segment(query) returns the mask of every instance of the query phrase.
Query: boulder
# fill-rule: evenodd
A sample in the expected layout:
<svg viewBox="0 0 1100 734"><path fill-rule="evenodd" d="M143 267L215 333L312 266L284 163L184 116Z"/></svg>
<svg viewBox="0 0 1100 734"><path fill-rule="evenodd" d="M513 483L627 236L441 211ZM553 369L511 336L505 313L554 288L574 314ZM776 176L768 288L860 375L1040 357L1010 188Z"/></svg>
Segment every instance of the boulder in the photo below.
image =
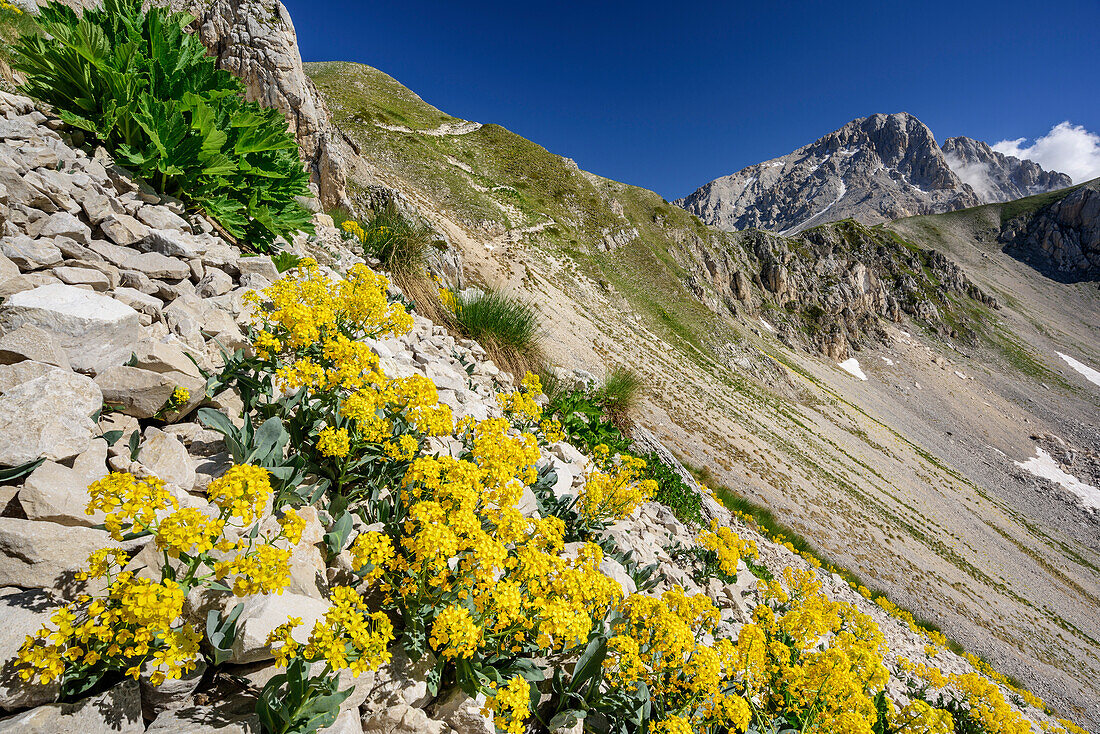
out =
<svg viewBox="0 0 1100 734"><path fill-rule="evenodd" d="M492 719L481 714L481 710L485 703L485 694L478 693L477 698L472 698L459 688L455 687L443 693L431 708L433 718L441 720L457 732L464 734L496 734L496 728Z"/></svg>
<svg viewBox="0 0 1100 734"><path fill-rule="evenodd" d="M26 324L0 336L0 364L10 364L30 360L59 367L65 370L71 369L67 355L51 333L30 324Z"/></svg>
<svg viewBox="0 0 1100 734"><path fill-rule="evenodd" d="M11 587L0 588L0 613L5 623L0 626L0 709L11 710L32 707L56 701L60 693L60 685L56 681L47 685L29 684L20 677L14 659L26 637L35 633L48 622L53 611L61 602L48 591L37 589L27 590Z"/></svg>
<svg viewBox="0 0 1100 734"><path fill-rule="evenodd" d="M205 298L220 296L228 292L233 289L233 280L226 272L214 267L206 267L204 277L196 284L196 290L199 295Z"/></svg>
<svg viewBox="0 0 1100 734"><path fill-rule="evenodd" d="M77 286L82 285L90 286L94 290L100 292L108 290L111 285L111 280L104 272L95 269L65 266L53 268L52 273L65 284Z"/></svg>
<svg viewBox="0 0 1100 734"><path fill-rule="evenodd" d="M202 238L180 231L171 229L152 229L149 234L138 246L142 250L159 253L167 256L191 260L200 258L207 250L206 241Z"/></svg>
<svg viewBox="0 0 1100 734"><path fill-rule="evenodd" d="M92 380L84 376L51 367L49 372L15 386L0 395L0 466L15 466L42 458L52 461L63 461L87 450L95 425L90 417L100 410L103 404L102 393Z"/></svg>
<svg viewBox="0 0 1100 734"><path fill-rule="evenodd" d="M128 680L103 693L69 704L48 704L0 721L0 734L142 734L145 730L141 710L141 702L138 684L132 680Z"/></svg>
<svg viewBox="0 0 1100 734"><path fill-rule="evenodd" d="M152 205L146 205L139 209L136 216L140 221L154 230L176 230L190 232L190 226L184 219L164 206Z"/></svg>
<svg viewBox="0 0 1100 734"><path fill-rule="evenodd" d="M122 364L129 358L132 345L141 338L142 332L138 312L114 299L69 285L51 284L18 293L11 297L0 311L0 330L9 331L26 324L30 324L52 333L66 353L73 368L82 371L97 372L113 365Z"/></svg>
<svg viewBox="0 0 1100 734"><path fill-rule="evenodd" d="M89 500L88 486L107 474L107 443L102 440L94 440L87 451L76 457L71 468L55 462L44 462L29 475L23 487L19 490L18 501L27 519L52 522L64 525L92 526L102 523L104 518L101 512L91 515L86 514L85 509Z"/></svg>
<svg viewBox="0 0 1100 734"><path fill-rule="evenodd" d="M187 352L177 344L146 340L138 343L134 348L132 360L133 366L150 371L161 373L178 372L196 378L201 378L201 374L196 364L187 356Z"/></svg>
<svg viewBox="0 0 1100 734"><path fill-rule="evenodd" d="M294 638L304 645L315 622L323 617L329 606L329 602L298 594L284 592L279 595L254 595L243 598L244 607L238 620L238 633L233 645L230 661L237 664L273 659L274 655L267 643L267 637L276 627L286 622L289 616L301 617L302 625L295 629Z"/></svg>
<svg viewBox="0 0 1100 734"><path fill-rule="evenodd" d="M54 588L60 590L67 596L78 588L74 575L84 567L88 556L94 551L113 544L108 534L103 530L12 518L0 517L0 586L16 586L28 589Z"/></svg>
<svg viewBox="0 0 1100 734"><path fill-rule="evenodd" d="M376 674L376 685L364 707L374 709L406 705L416 708L421 708L427 705L433 698L427 687L426 678L436 663L436 657L430 650L425 652L418 661L413 662L398 644L391 648L392 658L389 664L379 669Z"/></svg>
<svg viewBox="0 0 1100 734"><path fill-rule="evenodd" d="M37 235L45 239L64 236L69 238L81 244L88 244L91 239L91 231L89 227L68 211L59 211L40 221L42 225L38 228Z"/></svg>
<svg viewBox="0 0 1100 734"><path fill-rule="evenodd" d="M138 460L153 474L167 483L176 485L185 491L190 491L194 486L196 478L196 471L185 447L178 437L150 426L146 430Z"/></svg>
<svg viewBox="0 0 1100 734"><path fill-rule="evenodd" d="M363 734L443 734L449 730L448 725L444 722L432 719L423 711L405 704L397 704L375 712L364 714L361 721Z"/></svg>
<svg viewBox="0 0 1100 734"><path fill-rule="evenodd" d="M146 237L149 232L149 228L138 220L126 214L115 214L100 222L99 226L105 236L118 245L125 246L132 246Z"/></svg>
<svg viewBox="0 0 1100 734"><path fill-rule="evenodd" d="M144 717L148 720L154 720L161 712L183 708L191 703L190 698L201 682L207 666L201 659L192 670L179 678L166 680L159 686L152 685L149 677L153 670L148 662L143 666L141 678L139 679Z"/></svg>
<svg viewBox="0 0 1100 734"><path fill-rule="evenodd" d="M141 419L151 418L163 412L168 413L164 408L178 386L186 387L193 401L201 400L204 383L200 378L174 371L160 372L124 365L117 365L107 369L96 376L96 383L102 391L104 403L113 407L128 415Z"/></svg>
<svg viewBox="0 0 1100 734"><path fill-rule="evenodd" d="M22 235L13 237L5 237L0 240L0 253L13 263L22 271L31 271L51 266L61 262L62 256L60 249L48 241Z"/></svg>
<svg viewBox="0 0 1100 734"><path fill-rule="evenodd" d="M342 711L332 725L318 730L318 734L363 734L363 729L359 712L356 710L348 709Z"/></svg>
<svg viewBox="0 0 1100 734"><path fill-rule="evenodd" d="M80 203L89 220L96 225L111 217L115 217L126 214L124 208L112 197L97 193L92 193L83 197Z"/></svg>
<svg viewBox="0 0 1100 734"><path fill-rule="evenodd" d="M159 317L164 306L164 302L157 297L129 287L117 287L112 294L114 298L137 311L155 319Z"/></svg>
<svg viewBox="0 0 1100 734"><path fill-rule="evenodd" d="M242 700L231 700L221 699L212 705L203 705L189 704L161 712L152 722L146 730L146 734L262 734L258 717L250 709L253 705L250 699Z"/></svg>
<svg viewBox="0 0 1100 734"><path fill-rule="evenodd" d="M258 276L263 278L269 282L273 282L279 279L279 274L270 257L265 255L255 255L257 256L241 257L237 262L237 267L241 276L252 275Z"/></svg>

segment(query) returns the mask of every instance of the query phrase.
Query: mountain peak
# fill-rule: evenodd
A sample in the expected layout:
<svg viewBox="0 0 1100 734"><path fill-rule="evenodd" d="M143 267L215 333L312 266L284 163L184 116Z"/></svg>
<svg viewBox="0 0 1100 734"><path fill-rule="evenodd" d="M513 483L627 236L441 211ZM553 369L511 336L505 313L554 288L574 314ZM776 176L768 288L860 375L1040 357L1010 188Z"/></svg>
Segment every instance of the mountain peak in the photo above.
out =
<svg viewBox="0 0 1100 734"><path fill-rule="evenodd" d="M700 217L705 222L726 230L757 228L790 233L823 223L850 217L869 225L897 218L955 210L994 201L1002 201L1071 185L1065 174L1046 172L1031 161L1022 161L992 151L987 144L965 138L976 146L959 143L940 149L931 130L913 114L903 112L860 117L790 154L755 165L713 181L675 203Z"/></svg>

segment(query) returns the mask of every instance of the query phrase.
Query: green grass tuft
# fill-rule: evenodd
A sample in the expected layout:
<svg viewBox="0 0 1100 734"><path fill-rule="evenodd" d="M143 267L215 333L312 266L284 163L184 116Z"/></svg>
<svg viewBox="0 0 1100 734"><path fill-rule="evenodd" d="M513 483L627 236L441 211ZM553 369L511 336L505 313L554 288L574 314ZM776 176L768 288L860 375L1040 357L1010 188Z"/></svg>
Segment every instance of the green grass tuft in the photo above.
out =
<svg viewBox="0 0 1100 734"><path fill-rule="evenodd" d="M456 327L463 335L480 343L498 367L511 373L517 381L528 371L536 372L542 363L541 330L538 310L532 302L519 296L489 289L456 294L453 319Z"/></svg>

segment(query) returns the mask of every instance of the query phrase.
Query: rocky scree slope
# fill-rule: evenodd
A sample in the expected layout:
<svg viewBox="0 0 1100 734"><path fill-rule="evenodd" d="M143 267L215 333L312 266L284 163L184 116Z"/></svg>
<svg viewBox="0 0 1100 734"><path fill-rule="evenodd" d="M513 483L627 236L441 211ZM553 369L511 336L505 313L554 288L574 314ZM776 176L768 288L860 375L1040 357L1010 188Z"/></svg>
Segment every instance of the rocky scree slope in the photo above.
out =
<svg viewBox="0 0 1100 734"><path fill-rule="evenodd" d="M982 144L970 146L957 137L948 149L940 149L928 127L910 113L878 114L852 121L841 128L785 156L754 165L711 182L675 203L700 217L706 223L725 230L763 229L784 234L798 232L808 227L850 217L865 224L876 224L897 218L955 210L984 203L1017 198L1017 191L1026 188L1025 195L1069 185L1068 176L1044 172L1032 163L995 154ZM981 189L974 188L962 175L978 181L979 169L985 173ZM970 167L960 170L958 161Z"/></svg>
<svg viewBox="0 0 1100 734"><path fill-rule="evenodd" d="M270 257L245 255L210 232L207 225L133 181L102 155L89 156L67 144L63 125L35 110L29 100L0 93L0 214L0 468L38 462L30 473L0 487L5 504L0 523L0 677L0 732L132 732L233 734L260 731L252 709L257 690L274 672L267 634L289 614L312 620L322 614L329 585L342 579L345 552L330 566L323 551L326 515L303 507L306 529L291 559L291 585L282 596L247 596L226 673L205 682L199 675L155 690L143 676L76 704L56 705L57 687L31 687L15 676L11 659L26 636L47 620L52 605L79 592L74 575L90 552L111 542L84 511L87 484L113 470L161 477L182 506L208 508L204 489L232 463L221 436L193 420L200 404L239 418L240 398L229 392L207 397L199 368L216 369L222 348L244 347L249 314L244 295L279 278ZM424 681L430 657L414 664L396 650L391 664L351 681L355 690L326 734L492 734L495 728L480 713L481 703L456 689L431 696ZM419 316L410 334L371 343L388 375L427 375L458 417L496 415L494 393L507 381L476 343L456 339ZM753 575L742 566L736 584L698 584L664 551L672 542L691 543L695 534L659 505L647 504L607 531L624 550L632 550L640 562L660 564L657 592L676 584L711 597L722 611L722 629L735 632L759 600ZM851 589L840 577L816 570L830 596L854 603L877 620L890 645L889 667L897 672L899 656L935 664L946 672L971 672L972 664L945 650L929 659L923 638ZM745 526L705 494L705 513L759 544L762 564L777 575L784 566L811 567L803 559ZM361 261L320 215L318 236L296 241L293 248L342 269ZM539 461L557 472L556 493L573 492L582 482L589 459L567 444L556 444ZM621 565L607 558L602 569L629 593L634 581ZM179 386L189 388L190 400L167 413L164 406ZM130 550L139 553L149 539L130 541ZM111 430L122 434L111 446L103 437ZM1043 713L1029 708L1028 715L1047 722ZM895 680L890 694L905 695Z"/></svg>

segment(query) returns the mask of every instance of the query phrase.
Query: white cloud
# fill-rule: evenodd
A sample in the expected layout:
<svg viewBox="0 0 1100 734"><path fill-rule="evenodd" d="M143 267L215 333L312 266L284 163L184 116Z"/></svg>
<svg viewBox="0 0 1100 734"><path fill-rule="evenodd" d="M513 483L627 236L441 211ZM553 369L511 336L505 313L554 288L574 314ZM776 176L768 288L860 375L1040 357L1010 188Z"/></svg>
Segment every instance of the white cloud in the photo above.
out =
<svg viewBox="0 0 1100 734"><path fill-rule="evenodd" d="M945 154L945 159L949 167L964 183L969 184L983 201L995 201L994 187L990 179L988 165L980 162L969 164L965 163L960 156L952 154Z"/></svg>
<svg viewBox="0 0 1100 734"><path fill-rule="evenodd" d="M1032 160L1047 170L1052 170L1068 174L1075 183L1080 183L1100 176L1100 136L1068 121L1064 121L1055 126L1045 135L1034 140L1031 145L1027 145L1027 139L1003 140L991 146L994 150L1004 154Z"/></svg>

